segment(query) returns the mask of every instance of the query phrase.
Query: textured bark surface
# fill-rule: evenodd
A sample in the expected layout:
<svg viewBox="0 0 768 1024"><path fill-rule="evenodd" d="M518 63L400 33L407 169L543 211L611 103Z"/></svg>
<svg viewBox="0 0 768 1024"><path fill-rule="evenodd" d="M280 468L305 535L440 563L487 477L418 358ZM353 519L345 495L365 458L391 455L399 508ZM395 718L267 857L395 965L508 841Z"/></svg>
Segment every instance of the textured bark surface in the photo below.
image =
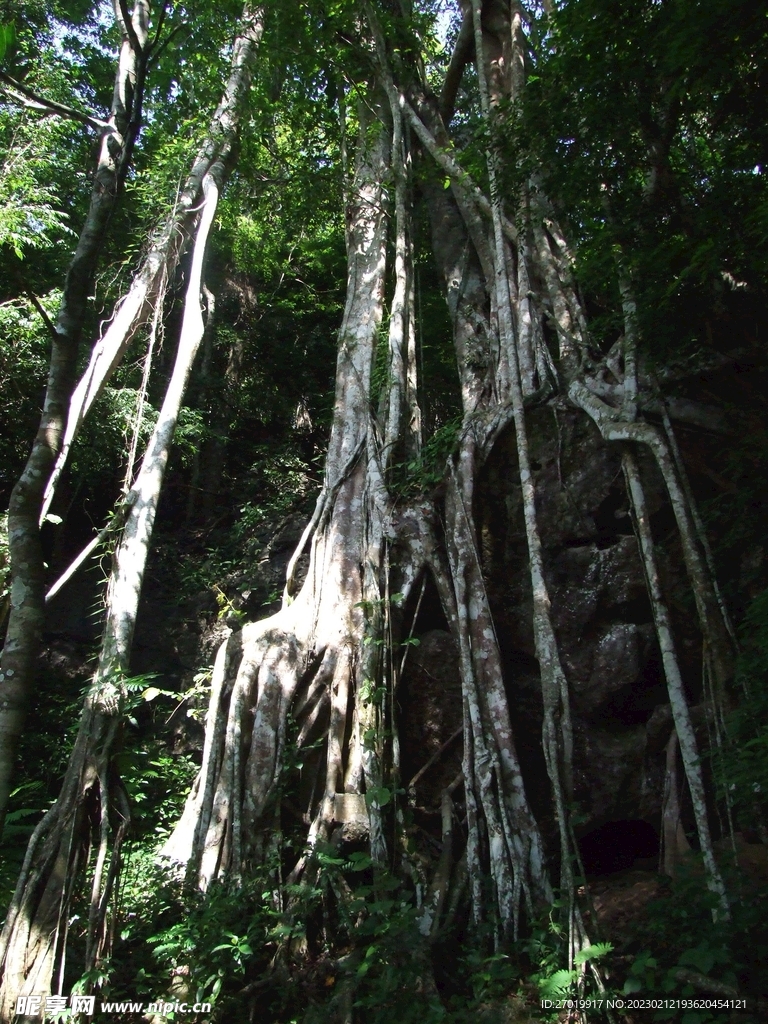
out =
<svg viewBox="0 0 768 1024"><path fill-rule="evenodd" d="M86 972L107 952L109 940L105 924L120 865L120 845L131 818L126 795L110 767L113 746L121 725L134 629L157 508L172 440L192 366L204 333L201 299L205 249L221 190L231 165L230 158L262 28L262 9L246 6L241 31L233 51L232 72L216 119L227 130L209 142L213 159L207 160L200 184L203 199L195 212L194 243L175 364L158 418L136 479L125 500L125 520L107 591L107 609L98 666L85 704L76 741L60 795L33 834L0 939L2 982L0 989L0 1020L10 1020L17 996L50 992L54 972L66 959L69 910L89 842L88 805L99 808L93 841L96 848L86 943Z"/></svg>
<svg viewBox="0 0 768 1024"><path fill-rule="evenodd" d="M111 216L125 179L140 126L147 57L148 1L139 0L134 4L130 34L116 3L115 12L122 34L110 119L101 136L89 208L66 278L56 321L41 422L26 464L11 494L8 517L11 582L11 599L5 644L0 661L0 830L5 815L18 744L34 684L35 663L39 653L44 620L45 572L38 528L48 509L43 510L46 484L64 440L68 422L67 411L74 387L79 347L97 267Z"/></svg>

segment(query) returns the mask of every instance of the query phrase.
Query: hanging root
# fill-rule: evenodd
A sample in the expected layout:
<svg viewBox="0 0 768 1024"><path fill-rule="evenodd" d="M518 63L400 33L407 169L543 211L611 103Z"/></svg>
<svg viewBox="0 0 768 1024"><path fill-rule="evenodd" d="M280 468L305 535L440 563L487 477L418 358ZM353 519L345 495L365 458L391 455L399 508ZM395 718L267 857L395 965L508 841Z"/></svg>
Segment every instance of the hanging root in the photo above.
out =
<svg viewBox="0 0 768 1024"><path fill-rule="evenodd" d="M623 419L621 412L604 402L582 381L572 381L568 397L591 417L606 440L634 442L649 447L664 480L678 527L684 560L695 602L701 630L713 654L718 685L723 685L731 678L733 670L734 648L729 632L729 621L708 566L700 548L693 514L678 475L677 467L669 445L656 427L643 421L628 422Z"/></svg>
<svg viewBox="0 0 768 1024"><path fill-rule="evenodd" d="M705 793L697 743L676 654L668 609L662 593L645 497L636 460L630 450L625 450L621 458L633 511L633 516L646 577L674 721L692 801L698 834L710 889L717 895L719 902L719 914L727 920L730 915L725 887L716 862L709 827Z"/></svg>
<svg viewBox="0 0 768 1024"><path fill-rule="evenodd" d="M603 401L583 382L574 379L569 388L570 399L590 416L606 440L640 443L650 448L666 485L677 523L685 562L706 647L712 652L718 684L721 688L732 673L733 649L728 629L729 623L708 566L699 546L695 518L679 476L680 469L666 440L653 425L640 421L626 421L626 410L617 410ZM629 446L625 445L622 462L652 609L676 729L694 810L699 838L710 889L718 896L720 916L729 917L729 911L725 888L715 858L709 828L704 787L697 746L674 644L670 618L659 580L655 549L646 506L645 494L636 459Z"/></svg>

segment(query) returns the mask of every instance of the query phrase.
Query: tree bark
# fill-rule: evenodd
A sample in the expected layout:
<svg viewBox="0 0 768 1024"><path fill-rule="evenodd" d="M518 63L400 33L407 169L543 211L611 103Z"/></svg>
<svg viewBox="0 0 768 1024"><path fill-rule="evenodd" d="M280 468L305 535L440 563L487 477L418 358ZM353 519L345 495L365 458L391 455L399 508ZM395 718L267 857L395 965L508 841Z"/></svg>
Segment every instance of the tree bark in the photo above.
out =
<svg viewBox="0 0 768 1024"><path fill-rule="evenodd" d="M110 217L125 180L140 127L146 68L149 0L135 0L130 33L117 4L114 11L122 34L110 119L102 133L89 210L68 269L55 326L47 384L41 420L27 463L10 496L8 525L11 574L11 602L5 644L0 661L0 830L5 816L18 745L26 717L43 630L45 602L45 570L39 534L46 483L61 448L68 421L67 408L72 394L80 342L93 284Z"/></svg>
<svg viewBox="0 0 768 1024"><path fill-rule="evenodd" d="M128 803L118 781L109 776L109 762L127 692L123 683L130 669L130 651L146 561L170 446L192 364L204 332L200 301L205 248L221 189L231 166L231 151L240 110L250 79L252 58L262 32L261 9L246 5L241 35L233 53L233 70L221 106L229 130L212 147L215 155L208 161L200 184L204 201L196 212L197 225L177 355L162 408L135 483L126 499L127 514L108 589L107 613L98 667L83 712L79 730L60 796L33 835L0 940L0 962L3 972L0 990L0 1020L10 1019L17 996L50 991L55 964L66 956L66 923L87 831L84 818L86 800L96 798L99 809L99 832L86 944L86 971L92 968L105 949L106 935L104 925L111 895L119 870L120 843L129 823ZM122 820L115 830L115 815Z"/></svg>
<svg viewBox="0 0 768 1024"><path fill-rule="evenodd" d="M0 1019L5 1019L18 995L49 993L56 962L66 954L65 928L82 846L86 798L98 798L99 824L87 935L85 971L92 970L105 947L104 923L119 865L120 843L130 821L126 799L118 783L110 777L109 764L127 694L124 683L130 672L130 652L143 579L162 482L185 389L204 330L200 304L201 278L206 243L215 212L224 168L220 162L212 167L203 182L204 198L196 236L176 360L160 413L135 483L126 499L127 517L115 555L107 592L107 611L98 664L82 716L79 733L60 796L35 836L30 865L20 878L0 942L0 961L4 970L0 992ZM115 815L122 822L114 829Z"/></svg>

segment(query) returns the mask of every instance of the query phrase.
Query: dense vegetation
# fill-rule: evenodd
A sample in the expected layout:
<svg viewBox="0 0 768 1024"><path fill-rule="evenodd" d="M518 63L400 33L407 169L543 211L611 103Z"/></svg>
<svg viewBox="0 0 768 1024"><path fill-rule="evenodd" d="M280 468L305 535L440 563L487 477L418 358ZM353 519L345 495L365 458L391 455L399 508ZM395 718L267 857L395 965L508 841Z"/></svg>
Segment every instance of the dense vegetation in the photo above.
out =
<svg viewBox="0 0 768 1024"><path fill-rule="evenodd" d="M768 10L747 0L518 3L319 3L117 4L14 2L3 5L0 29L0 494L6 517L0 542L0 618L7 633L1 711L17 700L16 635L29 640L27 689L0 726L3 756L13 772L2 840L3 1021L19 994L80 991L105 999L210 1001L209 1020L380 1022L566 1020L540 999L642 995L749 1000L745 1013L674 1007L626 1017L589 1009L581 1020L761 1020L768 991L765 848L768 840L768 554L765 550L768 238ZM536 414L565 419L577 414L619 452L628 492L606 514L639 538L656 670L668 683L657 705L672 708L661 753L674 780L680 739L681 845L664 875L632 876L650 895L622 918L595 912L588 886L604 873L580 857L577 838L594 825L573 764L568 672L550 612L562 591L548 554ZM462 670L464 760L426 810L399 758L404 708L427 714L402 681L424 634L435 628L452 633ZM536 686L534 741L511 691L490 570L492 453L516 437L506 508L517 533ZM139 281L148 295L77 437L52 499L21 550L20 504L35 431L48 475L61 448L71 392ZM161 492L150 495L149 564L138 569L139 615L114 608L137 483L166 416L166 396L193 308L203 316ZM42 396L58 351L67 362L56 411ZM44 595L94 536L94 552L47 604ZM98 216L91 271L72 262ZM333 810L341 796L361 798L365 824ZM680 497L650 454L661 435ZM26 599L37 602L35 628L12 626ZM212 187L219 196L207 242L200 229ZM239 720L227 703L253 667ZM498 736L510 718L522 769ZM271 681L288 696L278 711L265 704ZM201 286L194 288L198 239L206 254ZM665 832L667 796L653 828Z"/></svg>

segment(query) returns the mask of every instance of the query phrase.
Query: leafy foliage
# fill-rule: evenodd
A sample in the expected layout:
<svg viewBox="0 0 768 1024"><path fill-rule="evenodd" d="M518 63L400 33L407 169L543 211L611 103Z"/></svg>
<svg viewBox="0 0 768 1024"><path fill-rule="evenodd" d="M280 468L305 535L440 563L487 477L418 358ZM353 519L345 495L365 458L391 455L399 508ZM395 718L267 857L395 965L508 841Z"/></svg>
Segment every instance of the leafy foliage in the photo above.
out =
<svg viewBox="0 0 768 1024"><path fill-rule="evenodd" d="M742 0L732 0L717 10L698 0L632 4L568 0L539 25L542 41L522 110L503 125L512 147L526 156L508 161L519 177L510 179L513 189L532 164L543 169L546 189L568 222L577 253L577 271L595 315L596 340L607 345L617 329L611 313L618 308L614 248L620 245L625 268L631 275L638 299L641 334L658 358L682 346L728 342L721 334L723 318L747 315L751 305L746 293L763 293L767 258L764 227L768 205L764 171L765 123L759 124L768 32L763 12Z"/></svg>
<svg viewBox="0 0 768 1024"><path fill-rule="evenodd" d="M626 993L640 992L689 998L698 993L685 978L689 970L755 996L765 991L766 977L764 963L768 948L762 921L768 896L764 886L745 885L745 879L735 874L730 877L731 891L739 894L732 904L732 922L713 922L711 912L717 901L703 889L701 866L693 861L677 875L660 898L649 905L643 918L634 922L635 953L622 989ZM678 1009L658 1010L654 1020L684 1020L684 1011ZM701 1024L718 1018L704 1009L699 1020Z"/></svg>

